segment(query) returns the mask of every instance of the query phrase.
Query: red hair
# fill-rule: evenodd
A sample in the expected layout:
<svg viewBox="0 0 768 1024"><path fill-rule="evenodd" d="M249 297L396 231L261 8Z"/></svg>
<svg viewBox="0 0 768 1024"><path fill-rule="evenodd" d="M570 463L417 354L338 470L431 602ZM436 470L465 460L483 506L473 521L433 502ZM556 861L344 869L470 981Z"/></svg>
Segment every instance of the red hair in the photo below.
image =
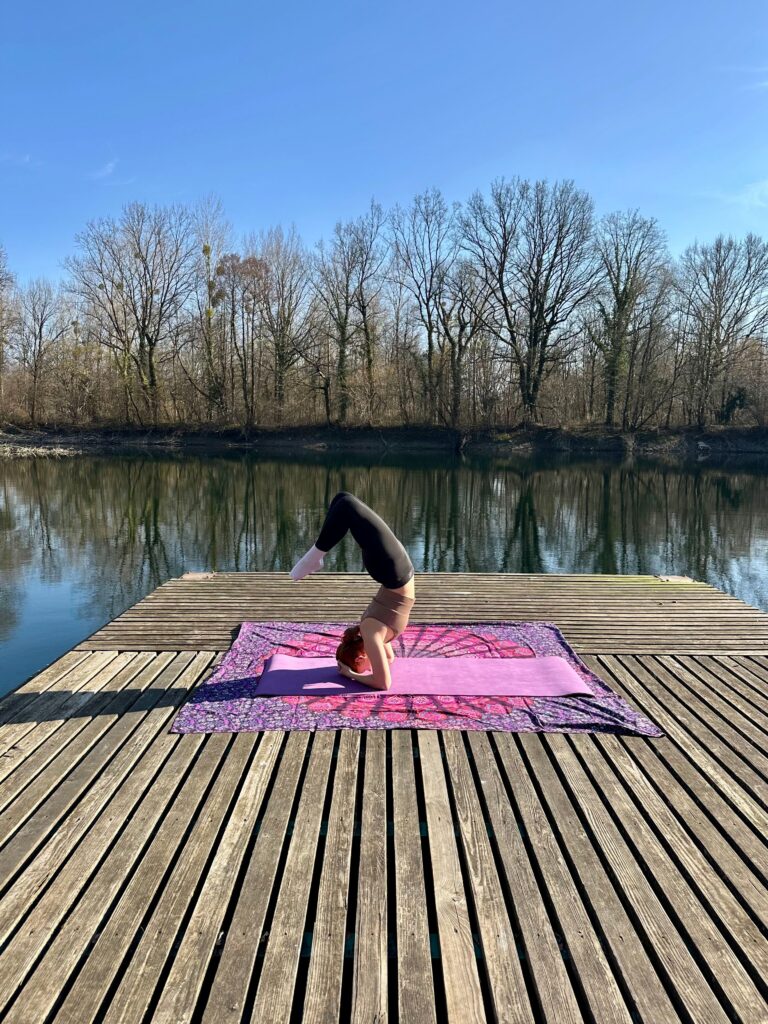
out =
<svg viewBox="0 0 768 1024"><path fill-rule="evenodd" d="M356 672L371 671L370 663L364 648L364 641L358 624L347 628L344 632L341 642L338 647L336 653L337 660Z"/></svg>

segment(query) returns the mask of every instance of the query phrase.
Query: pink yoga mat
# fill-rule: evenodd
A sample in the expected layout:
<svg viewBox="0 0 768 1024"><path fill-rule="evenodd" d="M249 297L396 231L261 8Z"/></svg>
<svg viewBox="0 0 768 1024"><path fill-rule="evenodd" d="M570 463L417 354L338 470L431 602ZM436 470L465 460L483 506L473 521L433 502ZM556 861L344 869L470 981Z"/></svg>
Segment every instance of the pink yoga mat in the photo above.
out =
<svg viewBox="0 0 768 1024"><path fill-rule="evenodd" d="M388 693L399 694L554 697L579 694L591 696L592 692L566 660L557 656L530 658L482 658L457 656L453 657L397 657L391 667L392 686ZM255 696L282 695L355 694L377 692L340 674L334 658L299 658L275 653L267 662L256 687Z"/></svg>

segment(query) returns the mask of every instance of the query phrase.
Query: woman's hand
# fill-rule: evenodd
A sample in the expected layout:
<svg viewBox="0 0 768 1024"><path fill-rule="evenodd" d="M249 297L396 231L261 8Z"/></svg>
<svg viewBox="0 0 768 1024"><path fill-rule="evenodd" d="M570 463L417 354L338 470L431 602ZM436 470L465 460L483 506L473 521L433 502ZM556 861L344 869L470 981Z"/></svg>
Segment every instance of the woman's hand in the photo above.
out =
<svg viewBox="0 0 768 1024"><path fill-rule="evenodd" d="M372 673L358 673L339 660L337 660L338 671L343 675L355 681L361 682L372 679Z"/></svg>
<svg viewBox="0 0 768 1024"><path fill-rule="evenodd" d="M384 686L375 686L373 682L373 672L364 674L356 672L337 659L337 664L338 670L341 674L350 679L368 686L374 689L387 689L390 687Z"/></svg>

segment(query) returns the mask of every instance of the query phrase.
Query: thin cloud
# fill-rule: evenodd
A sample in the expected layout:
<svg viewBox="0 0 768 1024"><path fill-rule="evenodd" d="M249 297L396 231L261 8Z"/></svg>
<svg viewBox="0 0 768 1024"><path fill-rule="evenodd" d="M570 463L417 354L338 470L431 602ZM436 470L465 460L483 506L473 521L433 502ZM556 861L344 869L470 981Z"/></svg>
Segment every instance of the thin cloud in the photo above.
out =
<svg viewBox="0 0 768 1024"><path fill-rule="evenodd" d="M95 171L91 173L90 177L95 180L101 180L110 177L114 172L118 162L115 158L109 161Z"/></svg>
<svg viewBox="0 0 768 1024"><path fill-rule="evenodd" d="M0 163L8 166L23 167L36 167L41 165L42 161L33 158L30 153L22 154L8 152L0 154Z"/></svg>
<svg viewBox="0 0 768 1024"><path fill-rule="evenodd" d="M749 209L759 209L768 208L768 178L747 184L736 192L729 193L715 192L708 195L730 205L737 205Z"/></svg>
<svg viewBox="0 0 768 1024"><path fill-rule="evenodd" d="M729 72L751 75L764 75L768 74L768 65L722 65L718 70Z"/></svg>
<svg viewBox="0 0 768 1024"><path fill-rule="evenodd" d="M719 70L726 73L738 75L741 79L757 79L752 81L743 81L737 85L737 91L742 92L763 91L768 89L768 65L722 65Z"/></svg>

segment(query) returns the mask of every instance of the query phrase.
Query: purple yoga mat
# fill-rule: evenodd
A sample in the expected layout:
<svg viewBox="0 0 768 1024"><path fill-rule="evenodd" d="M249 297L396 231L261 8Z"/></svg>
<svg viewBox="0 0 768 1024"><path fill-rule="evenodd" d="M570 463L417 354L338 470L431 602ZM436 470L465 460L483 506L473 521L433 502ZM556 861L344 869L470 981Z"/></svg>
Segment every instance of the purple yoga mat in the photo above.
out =
<svg viewBox="0 0 768 1024"><path fill-rule="evenodd" d="M485 658L455 656L451 657L398 657L390 667L392 685L387 694L424 694L447 695L557 697L577 694L592 696L592 692L579 675L564 658L556 656L536 658ZM275 654L267 662L256 687L255 696L317 695L330 694L372 694L372 688L349 679L338 672L335 658L322 657L312 658Z"/></svg>

